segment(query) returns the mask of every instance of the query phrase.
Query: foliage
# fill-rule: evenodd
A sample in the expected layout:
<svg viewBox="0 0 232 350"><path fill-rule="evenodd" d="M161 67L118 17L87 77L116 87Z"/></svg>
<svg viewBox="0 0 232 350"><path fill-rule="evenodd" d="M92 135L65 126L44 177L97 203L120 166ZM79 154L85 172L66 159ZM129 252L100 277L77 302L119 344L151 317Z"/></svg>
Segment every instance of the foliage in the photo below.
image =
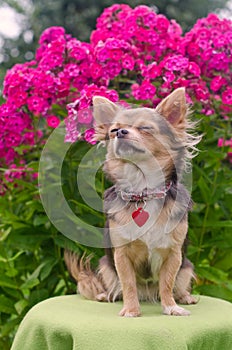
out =
<svg viewBox="0 0 232 350"><path fill-rule="evenodd" d="M8 336L29 308L38 301L50 296L68 293L71 287L62 260L62 248L68 247L76 251L94 252L96 258L103 254L101 250L84 247L65 238L49 221L40 202L36 180L41 150L53 127L57 127L62 119L66 122L66 142L74 143L63 164L63 191L73 211L81 214L91 223L103 226L103 218L84 205L74 181L79 163L86 151L92 147L92 116L85 111L91 105L93 96L98 95L106 96L113 101L121 101L153 107L175 87L185 86L188 101L193 107L195 119L200 121L199 132L204 134L199 156L194 160L193 197L195 205L190 217L190 237L189 256L195 265L198 279L194 286L196 292L220 297L232 301L232 239L231 202L232 196L231 163L232 67L232 21L220 20L215 14L199 20L190 31L183 36L179 25L145 6L139 6L132 10L129 6L116 4L104 11L97 21L96 30L92 32L90 43L82 42L65 33L62 27L47 28L41 36L34 61L16 65L7 73L4 83L4 95L7 101L0 106L0 150L2 178L0 203L1 207L0 263L1 273L0 284L0 299L2 348L7 347ZM98 193L102 192L101 184L101 172L97 175Z"/></svg>

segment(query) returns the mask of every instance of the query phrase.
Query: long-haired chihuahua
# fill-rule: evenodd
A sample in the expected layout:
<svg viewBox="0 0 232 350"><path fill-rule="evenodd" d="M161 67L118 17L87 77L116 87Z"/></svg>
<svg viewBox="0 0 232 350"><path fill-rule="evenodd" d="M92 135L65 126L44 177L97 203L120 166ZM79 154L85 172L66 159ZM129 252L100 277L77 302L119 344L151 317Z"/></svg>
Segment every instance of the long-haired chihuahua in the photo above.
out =
<svg viewBox="0 0 232 350"><path fill-rule="evenodd" d="M184 256L188 226L188 213L192 205L190 194L181 182L184 173L192 158L196 153L196 145L202 137L191 134L194 124L190 122L184 88L178 88L159 103L155 109L149 108L126 108L118 105L103 97L95 96L93 102L95 125L95 139L106 143L107 153L103 171L114 185L105 191L104 205L107 218L105 232L106 255L100 259L98 271L92 271L89 257L78 257L71 252L65 251L65 261L70 272L77 282L80 294L89 299L101 301L112 301L123 299L123 307L119 315L129 317L135 317L140 315L140 300L161 301L164 314L171 315L185 316L191 313L182 307L178 306L176 302L183 304L195 304L196 300L190 293L191 281L194 276L193 267L190 261Z"/></svg>

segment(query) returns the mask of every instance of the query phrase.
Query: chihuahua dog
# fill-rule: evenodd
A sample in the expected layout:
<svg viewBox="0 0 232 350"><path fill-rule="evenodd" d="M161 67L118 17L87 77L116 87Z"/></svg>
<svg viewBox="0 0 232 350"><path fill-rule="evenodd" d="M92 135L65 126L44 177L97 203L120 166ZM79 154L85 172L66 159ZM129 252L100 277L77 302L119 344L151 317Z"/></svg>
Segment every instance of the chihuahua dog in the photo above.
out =
<svg viewBox="0 0 232 350"><path fill-rule="evenodd" d="M107 146L107 153L103 171L114 185L105 192L104 204L107 217L105 236L106 255L100 259L98 271L92 271L90 265L90 258L79 258L69 251L65 252L65 261L71 274L77 282L80 294L89 299L101 301L112 301L123 299L123 306L119 316L136 317L141 314L139 300L147 300L151 301L160 300L164 314L171 315L185 316L191 313L182 307L178 306L176 302L183 304L195 304L196 300L190 293L191 281L194 276L192 263L184 255L188 225L188 212L191 208L192 202L189 193L181 182L182 176L190 159L195 155L196 151L195 145L200 141L200 136L191 135L194 124L189 121L189 114L186 101L184 88L178 88L163 100L159 104L155 109L147 108L124 108L103 97L95 96L93 102L95 125L95 140L105 142Z"/></svg>

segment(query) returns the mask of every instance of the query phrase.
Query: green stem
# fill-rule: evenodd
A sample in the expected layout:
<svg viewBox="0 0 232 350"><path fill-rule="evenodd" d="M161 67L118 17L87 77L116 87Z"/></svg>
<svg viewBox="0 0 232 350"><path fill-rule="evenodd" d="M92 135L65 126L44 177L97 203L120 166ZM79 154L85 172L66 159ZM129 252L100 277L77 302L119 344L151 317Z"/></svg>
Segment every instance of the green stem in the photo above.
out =
<svg viewBox="0 0 232 350"><path fill-rule="evenodd" d="M196 260L196 264L200 263L199 262L201 252L205 234L206 232L206 223L208 219L210 207L210 205L208 202L206 205L205 215L204 216L202 229L200 237L199 247ZM216 169L213 181L212 188L212 192L210 198L210 199L214 196L215 192L215 189L218 175L219 163Z"/></svg>
<svg viewBox="0 0 232 350"><path fill-rule="evenodd" d="M56 251L59 263L60 271L66 286L67 292L69 289L69 284L66 276L64 267L61 254L61 248L57 246L56 245L57 250L58 251Z"/></svg>

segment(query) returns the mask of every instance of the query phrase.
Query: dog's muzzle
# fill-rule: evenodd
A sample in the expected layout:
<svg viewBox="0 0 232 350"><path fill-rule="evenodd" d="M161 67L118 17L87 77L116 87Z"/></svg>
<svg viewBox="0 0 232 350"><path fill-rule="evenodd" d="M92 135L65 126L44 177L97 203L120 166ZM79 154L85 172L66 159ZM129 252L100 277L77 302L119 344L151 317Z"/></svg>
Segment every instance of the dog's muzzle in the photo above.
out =
<svg viewBox="0 0 232 350"><path fill-rule="evenodd" d="M116 134L117 138L124 138L125 136L126 135L130 132L129 131L125 129L119 129Z"/></svg>

